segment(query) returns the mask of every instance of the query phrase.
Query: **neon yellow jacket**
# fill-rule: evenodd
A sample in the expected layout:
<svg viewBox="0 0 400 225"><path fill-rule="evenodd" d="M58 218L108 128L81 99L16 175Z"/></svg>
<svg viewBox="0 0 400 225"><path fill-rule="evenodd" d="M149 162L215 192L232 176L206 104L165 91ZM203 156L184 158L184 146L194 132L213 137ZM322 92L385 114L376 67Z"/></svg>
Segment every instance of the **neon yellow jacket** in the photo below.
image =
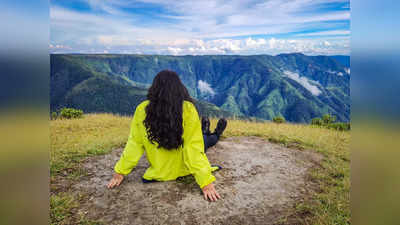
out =
<svg viewBox="0 0 400 225"><path fill-rule="evenodd" d="M157 143L152 144L148 139L146 129L143 123L146 116L145 108L149 101L147 100L139 104L136 109L131 124L130 134L126 145L120 159L116 164L114 168L115 172L121 174L125 175L129 174L136 165L143 154L146 150L146 156L150 166L142 177L149 180L167 181L174 180L181 176L185 176L193 173L196 181L201 188L215 181L215 177L210 173L217 168L212 168L204 152L204 145L201 127L201 123L199 119L198 113L194 105L188 101L184 101L183 108L183 135L184 145L175 150L167 150L163 148L157 148Z"/></svg>

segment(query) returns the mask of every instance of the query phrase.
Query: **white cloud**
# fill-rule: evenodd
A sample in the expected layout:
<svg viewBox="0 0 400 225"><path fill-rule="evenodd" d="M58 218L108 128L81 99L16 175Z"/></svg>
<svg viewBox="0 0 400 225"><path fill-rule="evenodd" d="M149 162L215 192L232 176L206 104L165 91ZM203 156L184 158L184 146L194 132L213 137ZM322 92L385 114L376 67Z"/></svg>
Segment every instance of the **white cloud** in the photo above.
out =
<svg viewBox="0 0 400 225"><path fill-rule="evenodd" d="M201 93L206 94L215 95L215 92L214 91L208 83L204 81L200 80L198 82L198 89L199 89Z"/></svg>
<svg viewBox="0 0 400 225"><path fill-rule="evenodd" d="M178 15L173 17L181 21L180 26L185 27L194 28L197 32L209 35L217 35L221 38L221 33L230 33L230 36L235 36L236 31L240 33L250 31L254 34L263 30L263 33L268 33L295 27L297 28L304 27L304 23L338 20L345 20L350 18L349 10L344 10L325 12L318 12L314 10L314 14L309 12L324 3L341 2L349 2L340 0L336 1L316 0L318 1L302 0L291 1L283 0L271 0L262 2L250 3L248 1L238 0L227 1L217 0L200 1L194 0L190 1L150 1L144 0L140 2L149 2L159 4ZM171 18L168 14L164 16Z"/></svg>
<svg viewBox="0 0 400 225"><path fill-rule="evenodd" d="M348 30L329 30L331 31L327 31L315 32L307 33L297 34L297 36L329 36L346 35L350 35L350 31Z"/></svg>
<svg viewBox="0 0 400 225"><path fill-rule="evenodd" d="M324 71L330 74L341 76L344 76L343 72L334 71L328 70L329 71ZM347 74L351 74L349 73L350 71L350 69L344 68L346 69L344 69Z"/></svg>
<svg viewBox="0 0 400 225"><path fill-rule="evenodd" d="M280 0L272 0L250 4L246 1L238 0L229 1L217 0L200 1L194 0L185 1L165 0L76 0L87 2L92 8L93 12L81 12L61 7L53 2L50 10L51 26L51 44L70 46L72 49L52 49L52 51L79 52L102 52L106 46L110 47L108 51L112 53L133 53L142 52L148 54L171 54L175 55L192 54L196 55L205 54L276 54L284 52L301 52L312 55L319 54L349 54L349 30L334 30L338 26L343 27L350 18L349 10L327 11L310 11L323 3L340 2L348 2L348 0L298 0L294 1ZM144 18L140 11L122 9L140 7L144 4L151 4L164 9L154 17L166 19L156 19ZM276 34L282 34L301 31L315 28L327 30L326 31L295 35L284 39L268 38ZM263 38L247 38L256 35ZM327 37L323 39L318 36Z"/></svg>
<svg viewBox="0 0 400 225"><path fill-rule="evenodd" d="M311 80L306 77L302 77L297 73L296 73L289 71L284 71L284 75L300 84L312 94L316 96L318 96L321 92L321 90L315 85L312 84L314 83L318 83L318 82Z"/></svg>
<svg viewBox="0 0 400 225"><path fill-rule="evenodd" d="M347 54L348 50L349 40L334 40L327 41L315 39L297 40L293 40L270 38L262 38L254 39L250 38L242 39L218 39L212 40L190 39L158 40L146 40L138 39L138 40L109 35L95 35L81 40L81 44L91 47L87 49L96 49L96 52L102 52L103 49L107 49L111 53L132 53L143 52L147 54L191 55L226 54L242 54L246 55L259 54L271 54L273 55L281 53L300 52L310 55L316 55L320 54L324 55ZM65 50L75 51L70 48Z"/></svg>
<svg viewBox="0 0 400 225"><path fill-rule="evenodd" d="M60 45L56 44L58 45L49 44L49 48L52 50L56 49L60 49L71 50L72 48L68 46L62 45Z"/></svg>

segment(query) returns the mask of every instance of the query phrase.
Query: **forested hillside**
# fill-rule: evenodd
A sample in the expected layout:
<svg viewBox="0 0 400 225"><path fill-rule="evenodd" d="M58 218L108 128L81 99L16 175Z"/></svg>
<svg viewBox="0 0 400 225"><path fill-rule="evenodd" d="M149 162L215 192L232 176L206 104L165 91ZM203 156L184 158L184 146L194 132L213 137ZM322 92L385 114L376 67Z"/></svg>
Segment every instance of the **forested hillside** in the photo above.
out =
<svg viewBox="0 0 400 225"><path fill-rule="evenodd" d="M276 116L284 116L288 121L297 122L308 122L313 118L328 113L336 116L339 121L349 121L350 109L349 83L350 79L349 56L308 56L298 53L273 56L265 55L242 56L226 55L192 56L140 55L51 55L51 107L53 111L65 106L79 108L87 112L109 112L123 114L132 114L136 105L145 99L146 89L151 83L155 75L163 69L170 69L177 72L193 97L197 99L197 105L202 115L255 117L269 120Z"/></svg>

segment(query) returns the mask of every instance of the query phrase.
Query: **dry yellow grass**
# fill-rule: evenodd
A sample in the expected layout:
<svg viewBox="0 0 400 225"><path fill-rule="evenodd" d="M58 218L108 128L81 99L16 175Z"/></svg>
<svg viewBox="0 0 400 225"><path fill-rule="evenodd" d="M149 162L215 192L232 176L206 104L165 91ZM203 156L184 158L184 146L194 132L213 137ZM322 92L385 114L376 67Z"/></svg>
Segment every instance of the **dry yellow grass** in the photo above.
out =
<svg viewBox="0 0 400 225"><path fill-rule="evenodd" d="M81 158L88 155L105 153L116 147L120 147L124 145L127 139L129 132L131 118L127 117L118 116L110 114L86 114L82 119L62 120L54 120L50 122L51 172L54 173L58 172L63 169L74 167L76 162Z"/></svg>
<svg viewBox="0 0 400 225"><path fill-rule="evenodd" d="M292 124L288 123L284 124L278 124L270 122L255 122L236 120L230 120L224 135L225 136L258 136L282 141L300 143L308 147L311 147L320 152L324 153L328 152L337 154L341 156L348 157L348 151L350 136L350 132L344 132L318 127L316 127L304 124ZM216 127L217 120L212 118L211 123L212 128Z"/></svg>

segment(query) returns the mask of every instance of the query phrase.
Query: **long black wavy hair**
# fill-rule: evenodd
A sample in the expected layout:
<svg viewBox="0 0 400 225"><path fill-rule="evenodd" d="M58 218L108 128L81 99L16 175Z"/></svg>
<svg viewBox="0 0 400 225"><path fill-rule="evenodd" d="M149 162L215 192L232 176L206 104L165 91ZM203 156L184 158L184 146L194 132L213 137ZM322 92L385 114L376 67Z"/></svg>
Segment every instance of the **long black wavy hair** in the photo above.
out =
<svg viewBox="0 0 400 225"><path fill-rule="evenodd" d="M175 149L184 144L182 139L183 129L182 121L183 105L184 100L189 101L193 103L193 99L189 95L188 91L181 81L177 73L169 70L163 70L156 75L151 86L148 91L147 98L150 102L146 107L146 117L144 121L144 124L147 130L148 138L151 143L158 142L158 148L162 147L169 150Z"/></svg>

